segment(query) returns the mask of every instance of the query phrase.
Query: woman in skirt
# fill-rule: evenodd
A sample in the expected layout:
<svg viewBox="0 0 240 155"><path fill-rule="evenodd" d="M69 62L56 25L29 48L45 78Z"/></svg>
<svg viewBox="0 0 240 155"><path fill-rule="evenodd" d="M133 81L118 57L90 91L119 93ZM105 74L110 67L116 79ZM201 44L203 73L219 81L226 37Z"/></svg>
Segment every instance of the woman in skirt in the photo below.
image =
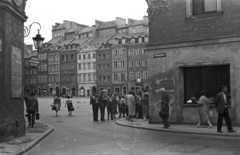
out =
<svg viewBox="0 0 240 155"><path fill-rule="evenodd" d="M54 105L53 103L54 108L53 108L56 112L56 116L58 116L58 111L60 111L61 103L61 98L60 100L59 95L57 95L54 99Z"/></svg>

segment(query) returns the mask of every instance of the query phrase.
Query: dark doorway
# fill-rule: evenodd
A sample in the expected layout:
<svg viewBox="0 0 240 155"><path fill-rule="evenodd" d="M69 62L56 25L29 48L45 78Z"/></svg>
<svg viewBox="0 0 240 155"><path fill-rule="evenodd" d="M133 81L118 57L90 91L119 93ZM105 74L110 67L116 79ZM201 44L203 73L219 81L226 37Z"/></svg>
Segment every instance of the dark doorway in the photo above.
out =
<svg viewBox="0 0 240 155"><path fill-rule="evenodd" d="M76 89L74 88L72 88L72 96L76 96Z"/></svg>
<svg viewBox="0 0 240 155"><path fill-rule="evenodd" d="M221 91L221 86L223 85L227 85L229 92L228 96L230 99L230 65L220 65L222 66L217 66L197 67L192 67L184 68L184 102L187 103L187 100L191 99L192 97L199 98L199 93L202 89L206 91L206 95L210 100L214 102L214 99L217 94Z"/></svg>
<svg viewBox="0 0 240 155"><path fill-rule="evenodd" d="M60 92L59 87L56 87L56 95L60 95Z"/></svg>
<svg viewBox="0 0 240 155"><path fill-rule="evenodd" d="M92 87L92 94L96 94L96 90L97 92L96 88L97 87Z"/></svg>

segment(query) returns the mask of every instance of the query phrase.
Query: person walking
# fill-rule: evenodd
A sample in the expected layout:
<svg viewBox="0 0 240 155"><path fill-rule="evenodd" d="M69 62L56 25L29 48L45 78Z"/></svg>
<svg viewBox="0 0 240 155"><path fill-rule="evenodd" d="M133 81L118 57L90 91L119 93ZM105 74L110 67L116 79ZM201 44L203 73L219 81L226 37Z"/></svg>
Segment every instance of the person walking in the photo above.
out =
<svg viewBox="0 0 240 155"><path fill-rule="evenodd" d="M125 117L125 108L126 104L125 101L125 97L123 96L121 96L120 99L118 106L119 112L119 117L117 118Z"/></svg>
<svg viewBox="0 0 240 155"><path fill-rule="evenodd" d="M141 100L142 109L143 113L143 120L147 120L149 116L148 117L149 113L149 103L148 94L144 94L143 98Z"/></svg>
<svg viewBox="0 0 240 155"><path fill-rule="evenodd" d="M163 124L166 129L170 127L170 125L168 121L169 113L169 97L167 93L166 92L165 88L161 88L160 91L161 93L162 91L161 104L161 109L159 115L162 119Z"/></svg>
<svg viewBox="0 0 240 155"><path fill-rule="evenodd" d="M58 111L60 111L61 103L61 98L60 100L59 95L57 95L54 99L54 104L53 102L54 109L56 112L56 116L58 116Z"/></svg>
<svg viewBox="0 0 240 155"><path fill-rule="evenodd" d="M30 127L31 125L31 116L28 110L27 111L27 107L29 107L29 97L27 93L26 93L24 97L24 99L26 107L26 115L25 115L27 118L29 125Z"/></svg>
<svg viewBox="0 0 240 155"><path fill-rule="evenodd" d="M112 105L112 94L110 93L107 98L107 117L109 121L109 119L113 120L113 113L111 112L113 112L112 108L113 110Z"/></svg>
<svg viewBox="0 0 240 155"><path fill-rule="evenodd" d="M199 121L196 127L200 127L202 121L204 117L205 120L207 120L209 126L208 127L208 128L212 128L212 125L209 119L209 102L207 97L205 96L206 94L204 90L200 91L200 97L198 103L198 109Z"/></svg>
<svg viewBox="0 0 240 155"><path fill-rule="evenodd" d="M105 116L105 112L106 102L107 101L104 96L104 91L101 91L101 92L98 98L100 109L101 121L105 121L105 117L104 119Z"/></svg>
<svg viewBox="0 0 240 155"><path fill-rule="evenodd" d="M114 119L118 118L116 116L118 112L117 111L118 104L119 102L119 98L115 92L112 97L112 111L113 119Z"/></svg>
<svg viewBox="0 0 240 155"><path fill-rule="evenodd" d="M35 123L35 115L38 114L39 110L39 107L37 97L36 99L35 95L33 91L31 94L31 96L32 97L28 98L27 111L30 116L29 117L29 126L34 127Z"/></svg>
<svg viewBox="0 0 240 155"><path fill-rule="evenodd" d="M66 108L66 105L68 110L69 116L72 115L72 111L74 111L73 103L71 99L70 100L70 96L67 96L67 98L65 106Z"/></svg>
<svg viewBox="0 0 240 155"><path fill-rule="evenodd" d="M132 91L130 91L128 95L127 94L125 98L127 103L128 109L128 118L127 119L131 122L133 122L132 117L135 116L136 105L135 101L134 92Z"/></svg>
<svg viewBox="0 0 240 155"><path fill-rule="evenodd" d="M228 132L235 132L235 130L233 130L231 119L229 115L229 111L227 105L228 101L227 103L227 98L226 94L228 90L227 86L225 85L224 84L221 88L222 91L221 92L217 94L215 101L215 105L218 113L217 128L217 132L219 133L223 133L221 129L222 129L223 118L224 118L227 126Z"/></svg>
<svg viewBox="0 0 240 155"><path fill-rule="evenodd" d="M92 105L93 117L93 121L98 121L98 112L99 106L97 102L97 97L95 93L91 96L90 101L90 105Z"/></svg>

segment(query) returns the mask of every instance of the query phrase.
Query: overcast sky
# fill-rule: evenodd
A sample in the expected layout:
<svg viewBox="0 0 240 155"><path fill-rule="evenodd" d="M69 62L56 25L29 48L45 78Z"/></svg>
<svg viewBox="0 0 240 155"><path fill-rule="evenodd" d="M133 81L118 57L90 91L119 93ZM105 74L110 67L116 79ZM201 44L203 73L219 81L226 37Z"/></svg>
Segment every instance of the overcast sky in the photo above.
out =
<svg viewBox="0 0 240 155"><path fill-rule="evenodd" d="M25 26L29 25L33 22L39 22L42 27L39 33L45 38L44 42L48 42L51 38L51 34L52 26L56 23L63 23L63 20L67 20L76 22L82 24L91 26L95 24L95 20L106 21L110 21L115 20L115 17L130 18L141 20L143 16L147 15L147 4L145 0L65 0L28 0L26 7L26 14L28 17L27 21L25 22ZM26 44L33 44L32 38L37 34L37 30L40 27L36 24L33 24L31 32L29 36L24 38Z"/></svg>

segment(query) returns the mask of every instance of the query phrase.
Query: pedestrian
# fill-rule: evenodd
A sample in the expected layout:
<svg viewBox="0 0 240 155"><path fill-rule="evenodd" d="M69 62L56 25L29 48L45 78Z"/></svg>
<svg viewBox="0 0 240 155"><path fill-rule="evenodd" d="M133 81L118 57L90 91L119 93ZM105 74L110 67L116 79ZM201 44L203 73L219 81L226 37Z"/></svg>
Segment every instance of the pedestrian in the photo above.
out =
<svg viewBox="0 0 240 155"><path fill-rule="evenodd" d="M204 90L203 90L201 91L200 92L200 97L198 103L198 109L199 121L196 127L199 127L200 126L203 119L207 120L209 126L208 127L208 128L212 128L212 125L209 119L209 101Z"/></svg>
<svg viewBox="0 0 240 155"><path fill-rule="evenodd" d="M126 104L125 100L125 96L121 96L118 106L119 112L119 117L117 118L125 117L125 108Z"/></svg>
<svg viewBox="0 0 240 155"><path fill-rule="evenodd" d="M168 121L169 113L169 97L167 93L166 92L165 88L161 88L160 91L162 93L161 102L161 109L159 113L159 115L162 119L163 124L166 129L170 127L170 125Z"/></svg>
<svg viewBox="0 0 240 155"><path fill-rule="evenodd" d="M37 97L36 99L35 95L33 91L31 94L31 96L32 97L28 98L27 111L30 116L29 117L29 126L34 127L35 123L35 115L38 114L39 110L39 107Z"/></svg>
<svg viewBox="0 0 240 155"><path fill-rule="evenodd" d="M128 109L128 116L127 120L130 120L128 121L133 122L132 117L135 116L136 103L135 102L134 92L131 90L128 95L126 95L125 99L127 103Z"/></svg>
<svg viewBox="0 0 240 155"><path fill-rule="evenodd" d="M217 132L219 133L223 133L221 129L222 129L223 118L224 118L228 129L228 132L235 132L235 130L233 130L231 119L229 115L229 111L227 105L228 104L227 99L226 92L227 94L228 89L226 85L223 85L221 88L222 91L221 92L217 94L215 101L215 105L218 113L217 128Z"/></svg>
<svg viewBox="0 0 240 155"><path fill-rule="evenodd" d="M99 94L98 98L100 109L101 121L105 121L105 117L104 119L105 116L105 112L106 102L107 101L104 95L104 91L101 91L100 96Z"/></svg>
<svg viewBox="0 0 240 155"><path fill-rule="evenodd" d="M54 103L53 104L54 108L53 109L55 110L56 114L57 117L58 115L58 111L60 111L61 104L61 100L59 96L60 95L56 95L56 97L54 99Z"/></svg>
<svg viewBox="0 0 240 155"><path fill-rule="evenodd" d="M29 101L28 103L29 97L27 93L26 93L24 97L26 108L26 113L28 114L25 115L27 118L29 125L30 127L31 125L31 116L28 110L27 111L27 107L29 107Z"/></svg>
<svg viewBox="0 0 240 155"><path fill-rule="evenodd" d="M114 119L118 118L115 116L118 114L117 109L119 102L119 98L115 92L112 97L112 111L113 119Z"/></svg>
<svg viewBox="0 0 240 155"><path fill-rule="evenodd" d="M107 98L107 116L109 121L109 119L113 120L113 113L111 112L113 112L112 108L113 110L112 105L112 94L110 93Z"/></svg>
<svg viewBox="0 0 240 155"><path fill-rule="evenodd" d="M68 94L65 106L66 108L66 105L68 110L69 116L72 115L72 111L74 111L73 103L72 100Z"/></svg>
<svg viewBox="0 0 240 155"><path fill-rule="evenodd" d="M94 92L90 99L90 105L92 105L93 117L93 121L98 121L98 112L99 106L97 102L97 97L95 93Z"/></svg>
<svg viewBox="0 0 240 155"><path fill-rule="evenodd" d="M143 120L147 120L149 116L149 103L148 94L144 94L144 95L141 101L142 108L143 114Z"/></svg>

